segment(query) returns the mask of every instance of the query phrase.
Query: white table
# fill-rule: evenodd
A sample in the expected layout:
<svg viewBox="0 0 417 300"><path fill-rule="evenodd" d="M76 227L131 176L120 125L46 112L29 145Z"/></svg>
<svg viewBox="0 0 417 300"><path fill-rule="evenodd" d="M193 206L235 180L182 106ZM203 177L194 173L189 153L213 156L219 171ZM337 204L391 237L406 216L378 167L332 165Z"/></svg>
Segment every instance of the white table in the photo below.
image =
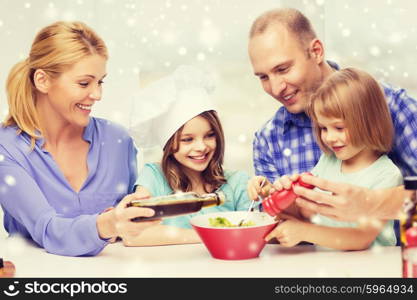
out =
<svg viewBox="0 0 417 300"><path fill-rule="evenodd" d="M291 248L285 248L275 244L267 244L259 258L247 260L232 261L213 259L203 244L181 245L146 247L124 247L120 242L108 245L97 257L67 257L50 254L28 242L21 239L0 237L0 255L16 264L16 277L401 277L401 252L399 247L385 247L362 251L333 251L310 246L299 246Z"/></svg>

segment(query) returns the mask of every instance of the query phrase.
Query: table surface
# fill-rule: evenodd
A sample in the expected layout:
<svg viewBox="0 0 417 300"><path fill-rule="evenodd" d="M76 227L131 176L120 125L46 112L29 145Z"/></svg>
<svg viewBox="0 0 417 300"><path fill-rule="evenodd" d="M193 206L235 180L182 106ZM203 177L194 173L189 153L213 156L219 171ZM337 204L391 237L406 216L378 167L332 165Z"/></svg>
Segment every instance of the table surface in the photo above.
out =
<svg viewBox="0 0 417 300"><path fill-rule="evenodd" d="M361 251L337 251L325 249L309 245L305 245L287 248L274 244L267 244L258 258L246 260L221 260L212 258L203 244L177 245L146 247L126 247L120 242L108 245L100 254L94 257L68 257L49 254L31 243L19 238L6 238L0 237L0 257L13 262L16 267L16 277L198 277L202 278L211 277L356 277L401 277L401 252L400 247L382 247Z"/></svg>

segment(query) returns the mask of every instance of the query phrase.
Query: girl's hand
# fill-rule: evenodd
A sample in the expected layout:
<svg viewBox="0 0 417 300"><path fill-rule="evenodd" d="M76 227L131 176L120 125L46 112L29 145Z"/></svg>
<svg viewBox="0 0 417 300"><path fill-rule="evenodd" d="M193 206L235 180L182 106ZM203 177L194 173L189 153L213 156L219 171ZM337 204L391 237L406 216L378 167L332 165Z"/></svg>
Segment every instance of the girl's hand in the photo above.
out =
<svg viewBox="0 0 417 300"><path fill-rule="evenodd" d="M283 189L287 189L287 190L291 189L292 185L292 183L298 179L299 178L299 174L294 174L290 176L288 175L284 175L274 181L273 186L273 190L269 192L272 192L276 190L279 191Z"/></svg>
<svg viewBox="0 0 417 300"><path fill-rule="evenodd" d="M298 244L303 241L303 237L305 233L306 228L305 223L291 216L283 214L280 214L279 217L283 219L281 223L278 224L276 228L269 233L265 238L266 242L275 237L283 247L292 247Z"/></svg>
<svg viewBox="0 0 417 300"><path fill-rule="evenodd" d="M266 177L262 176L254 176L248 181L247 192L248 190L249 199L254 200L258 200L259 195L260 196L264 198L268 196L271 188L272 186L271 184Z"/></svg>

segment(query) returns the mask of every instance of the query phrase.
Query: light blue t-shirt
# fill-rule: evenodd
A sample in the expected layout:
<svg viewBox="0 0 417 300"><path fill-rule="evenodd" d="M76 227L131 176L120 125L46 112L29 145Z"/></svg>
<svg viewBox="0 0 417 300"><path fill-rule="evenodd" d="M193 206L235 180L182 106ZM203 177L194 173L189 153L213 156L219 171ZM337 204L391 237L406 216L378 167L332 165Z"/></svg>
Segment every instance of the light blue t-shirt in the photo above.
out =
<svg viewBox="0 0 417 300"><path fill-rule="evenodd" d="M397 166L384 154L371 165L359 171L351 173L341 173L342 160L337 159L335 155L329 155L323 154L315 167L310 171L316 176L337 182L342 182L372 189L390 188L401 185L403 181L401 172ZM396 246L396 237L394 229L394 220L389 220L375 240L372 245L387 246ZM357 227L358 224L354 222L345 222L339 221L317 214L310 220L315 224L333 227Z"/></svg>
<svg viewBox="0 0 417 300"><path fill-rule="evenodd" d="M223 205L204 208L198 212L182 216L167 218L163 220L163 225L168 225L185 228L191 228L190 219L197 215L223 211L230 211L247 210L250 204L250 201L247 192L247 184L249 177L245 172L239 171L231 172L225 171L225 178L228 181L219 188L225 195L226 200ZM153 197L162 196L173 194L173 191L169 185L160 165L156 163L146 163L140 173L136 184L144 187L150 192Z"/></svg>

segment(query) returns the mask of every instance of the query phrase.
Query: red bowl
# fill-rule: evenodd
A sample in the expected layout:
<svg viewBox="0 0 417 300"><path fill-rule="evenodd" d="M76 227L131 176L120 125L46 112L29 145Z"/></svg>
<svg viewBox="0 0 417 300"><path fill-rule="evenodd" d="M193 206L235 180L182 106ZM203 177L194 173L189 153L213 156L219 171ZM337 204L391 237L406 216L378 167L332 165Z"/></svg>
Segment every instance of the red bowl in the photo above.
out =
<svg viewBox="0 0 417 300"><path fill-rule="evenodd" d="M238 260L254 258L258 257L266 243L264 237L277 225L277 221L266 213L260 212L253 212L249 213L245 211L232 211L228 212L219 212L195 216L190 221L192 225L213 257L218 259L233 260ZM212 227L209 223L209 218L223 217L228 219L233 224L239 224L240 221L248 216L244 221L252 221L256 224L254 226L230 227Z"/></svg>

